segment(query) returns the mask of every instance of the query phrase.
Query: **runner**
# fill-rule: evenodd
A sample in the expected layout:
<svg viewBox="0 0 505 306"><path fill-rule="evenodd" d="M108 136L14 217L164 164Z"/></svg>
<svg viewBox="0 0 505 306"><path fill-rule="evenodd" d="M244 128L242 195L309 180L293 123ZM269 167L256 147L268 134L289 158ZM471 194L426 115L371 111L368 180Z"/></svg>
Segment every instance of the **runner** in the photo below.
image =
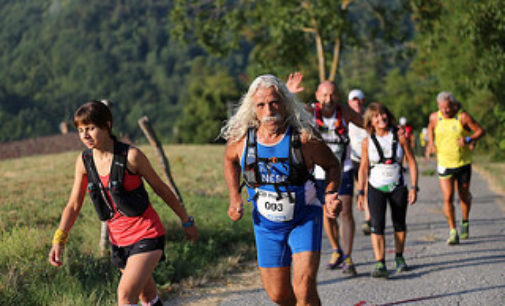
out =
<svg viewBox="0 0 505 306"><path fill-rule="evenodd" d="M431 114L429 118L427 155L437 153L437 169L440 185L444 199L444 213L447 219L450 230L450 232L447 244L452 245L459 244L459 239L468 239L469 235L469 215L471 207L470 178L471 180L471 159L472 151L476 143L485 133L483 129L478 122L473 119L471 115L461 109L461 105L454 97L452 93L443 91L438 94L437 99L439 111ZM462 221L460 227L461 235L458 235L453 200L455 181L457 184L458 196L462 212Z"/></svg>
<svg viewBox="0 0 505 306"><path fill-rule="evenodd" d="M80 138L87 148L76 158L74 184L67 204L63 212L59 226L53 237L53 245L49 254L49 262L55 266L63 266L63 253L68 234L79 215L87 188L100 220L106 221L110 241L112 245L112 260L119 268L122 273L117 290L118 296L118 305L136 305L140 298L142 305L163 305L157 294L156 285L152 275L154 268L164 256L165 232L158 215L150 203L143 182L142 177L179 217L188 240L197 242L198 234L193 217L189 216L170 189L155 172L147 158L139 149L120 142L112 134L112 114L106 105L98 101L91 101L78 108L74 115L74 124L78 130Z"/></svg>
<svg viewBox="0 0 505 306"><path fill-rule="evenodd" d="M351 154L351 158L353 165L354 180L357 184L360 163L361 157L361 146L362 142L367 136L366 130L362 128L357 126L352 122L350 122L349 125L350 150ZM356 112L360 114L364 113L365 96L363 92L359 89L354 89L350 91L348 98L348 103L351 108ZM371 235L370 224L370 217L367 200L365 195L364 207L365 215L365 220L362 225L361 229L362 229L364 235Z"/></svg>
<svg viewBox="0 0 505 306"><path fill-rule="evenodd" d="M319 266L322 229L322 208L316 194L316 189L310 173L316 163L321 165L327 172L327 184L324 209L328 216L335 218L341 206L337 191L339 186L340 170L339 162L325 144L317 138L310 124L311 116L288 90L283 82L273 75L262 75L255 79L242 99L238 110L223 128L221 134L227 141L224 159L224 172L229 192L230 204L227 215L236 222L243 216L243 204L240 193L240 173L242 173L253 208L253 221L256 243L258 264L264 288L272 301L280 305L320 305L316 284L317 271Z"/></svg>
<svg viewBox="0 0 505 306"><path fill-rule="evenodd" d="M341 219L340 230L336 219L324 216L324 228L332 246L333 251L327 267L332 270L342 264L342 272L354 277L357 273L351 257L355 230L355 224L352 209L353 187L353 165L350 156L348 123L353 122L358 126L362 126L362 117L346 104L339 104L338 90L335 84L328 80L319 84L315 95L318 102L312 104L308 109L312 112L315 123L325 142L343 165L342 181L339 191L339 197L344 205L340 215ZM314 172L318 189L318 197L323 201L325 182L325 171L316 165ZM300 92L300 87L303 76L300 72L290 75L288 82L288 87L292 93ZM341 238L341 244L339 240L339 231Z"/></svg>
<svg viewBox="0 0 505 306"><path fill-rule="evenodd" d="M385 261L385 239L384 235L387 201L390 205L392 220L394 229L395 247L396 254L395 259L395 267L398 272L406 271L408 267L405 262L403 255L406 233L406 214L408 204L413 205L417 198L417 188L418 175L417 164L408 141L401 129L398 133L395 127L395 118L386 107L378 103L371 103L365 113L365 127L369 135L362 143L362 151L358 187L358 198L357 205L360 210L364 210L364 189L368 180L368 205L371 217L371 240L377 262L371 274L372 277L379 277L388 278L388 274ZM402 159L404 155L407 157L412 185L410 191L407 190L402 168Z"/></svg>

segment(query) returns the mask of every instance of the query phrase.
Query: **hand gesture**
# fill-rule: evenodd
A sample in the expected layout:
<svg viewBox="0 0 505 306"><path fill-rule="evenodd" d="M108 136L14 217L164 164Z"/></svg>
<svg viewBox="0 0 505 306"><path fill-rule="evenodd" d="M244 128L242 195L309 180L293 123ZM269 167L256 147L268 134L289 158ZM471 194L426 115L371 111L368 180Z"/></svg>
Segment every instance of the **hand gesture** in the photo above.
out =
<svg viewBox="0 0 505 306"><path fill-rule="evenodd" d="M338 197L338 193L329 193L325 195L325 203L324 205L325 215L330 218L334 219L338 216L342 209L342 202Z"/></svg>
<svg viewBox="0 0 505 306"><path fill-rule="evenodd" d="M243 214L243 203L241 202L237 204L230 203L230 205L228 209L228 216L229 216L231 220L236 221L240 220L242 218Z"/></svg>
<svg viewBox="0 0 505 306"><path fill-rule="evenodd" d="M303 74L299 72L295 72L290 74L286 83L287 88L294 94L298 94L300 92L304 91L305 88L302 86L300 86L303 79Z"/></svg>

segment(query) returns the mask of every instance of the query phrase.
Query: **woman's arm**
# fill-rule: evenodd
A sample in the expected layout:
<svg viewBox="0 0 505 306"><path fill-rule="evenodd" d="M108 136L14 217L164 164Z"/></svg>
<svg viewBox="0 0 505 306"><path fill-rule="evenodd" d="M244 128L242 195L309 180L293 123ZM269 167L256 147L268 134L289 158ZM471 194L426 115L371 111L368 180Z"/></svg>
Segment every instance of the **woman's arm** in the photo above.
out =
<svg viewBox="0 0 505 306"><path fill-rule="evenodd" d="M357 200L357 206L359 210L364 210L364 205L365 197L364 199L366 183L368 179L369 164L368 149L368 137L362 140L362 151L359 170L358 171L358 180L357 187L358 191Z"/></svg>
<svg viewBox="0 0 505 306"><path fill-rule="evenodd" d="M148 159L142 151L134 147L130 147L128 154L128 166L133 172L138 174L143 177L152 188L155 193L165 202L180 219L182 223L186 223L191 220L185 209L170 188L159 176L154 170ZM187 239L194 242L198 241L198 233L195 226L184 227Z"/></svg>
<svg viewBox="0 0 505 306"><path fill-rule="evenodd" d="M53 239L53 245L49 254L49 260L52 265L56 266L60 266L64 263L62 261L63 249L68 233L77 219L81 209L86 191L87 185L87 178L83 161L81 155L79 155L76 160L75 167L74 181L71 193L68 201L63 211L61 218L60 223Z"/></svg>
<svg viewBox="0 0 505 306"><path fill-rule="evenodd" d="M400 137L400 143L405 154L408 162L411 180L412 185L410 189L408 198L409 200L409 204L412 205L416 202L417 198L418 186L418 169L416 160L409 143L405 137Z"/></svg>

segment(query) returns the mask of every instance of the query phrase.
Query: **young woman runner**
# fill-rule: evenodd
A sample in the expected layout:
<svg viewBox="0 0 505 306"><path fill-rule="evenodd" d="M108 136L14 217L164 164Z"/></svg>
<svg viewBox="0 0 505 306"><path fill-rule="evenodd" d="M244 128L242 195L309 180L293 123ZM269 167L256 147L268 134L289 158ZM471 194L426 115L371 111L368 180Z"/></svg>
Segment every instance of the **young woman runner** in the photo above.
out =
<svg viewBox="0 0 505 306"><path fill-rule="evenodd" d="M157 195L161 197L180 219L187 239L193 242L197 242L198 234L193 218L187 214L184 208L169 188L155 172L146 156L138 148L119 142L112 134L112 114L106 105L98 101L91 101L78 108L74 115L74 122L81 140L87 148L76 158L74 184L67 204L63 211L59 226L53 237L53 245L49 254L49 261L53 266L62 266L63 252L68 233L79 215L86 191L89 193L100 220L106 221L110 241L112 245L112 260L122 272L117 291L118 297L118 305L136 305L140 298L142 305L162 305L157 293L156 285L152 275L153 270L164 255L165 232L158 215L150 203L143 185L143 179L150 185Z"/></svg>

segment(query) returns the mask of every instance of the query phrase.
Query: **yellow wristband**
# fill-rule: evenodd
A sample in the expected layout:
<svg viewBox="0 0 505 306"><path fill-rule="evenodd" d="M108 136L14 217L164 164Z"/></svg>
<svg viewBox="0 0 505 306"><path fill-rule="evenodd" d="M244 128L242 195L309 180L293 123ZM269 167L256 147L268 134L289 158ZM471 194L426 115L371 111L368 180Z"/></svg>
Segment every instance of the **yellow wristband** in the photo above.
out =
<svg viewBox="0 0 505 306"><path fill-rule="evenodd" d="M67 241L68 233L60 229L57 229L53 237L52 244L54 245L58 244L65 245L66 241Z"/></svg>

